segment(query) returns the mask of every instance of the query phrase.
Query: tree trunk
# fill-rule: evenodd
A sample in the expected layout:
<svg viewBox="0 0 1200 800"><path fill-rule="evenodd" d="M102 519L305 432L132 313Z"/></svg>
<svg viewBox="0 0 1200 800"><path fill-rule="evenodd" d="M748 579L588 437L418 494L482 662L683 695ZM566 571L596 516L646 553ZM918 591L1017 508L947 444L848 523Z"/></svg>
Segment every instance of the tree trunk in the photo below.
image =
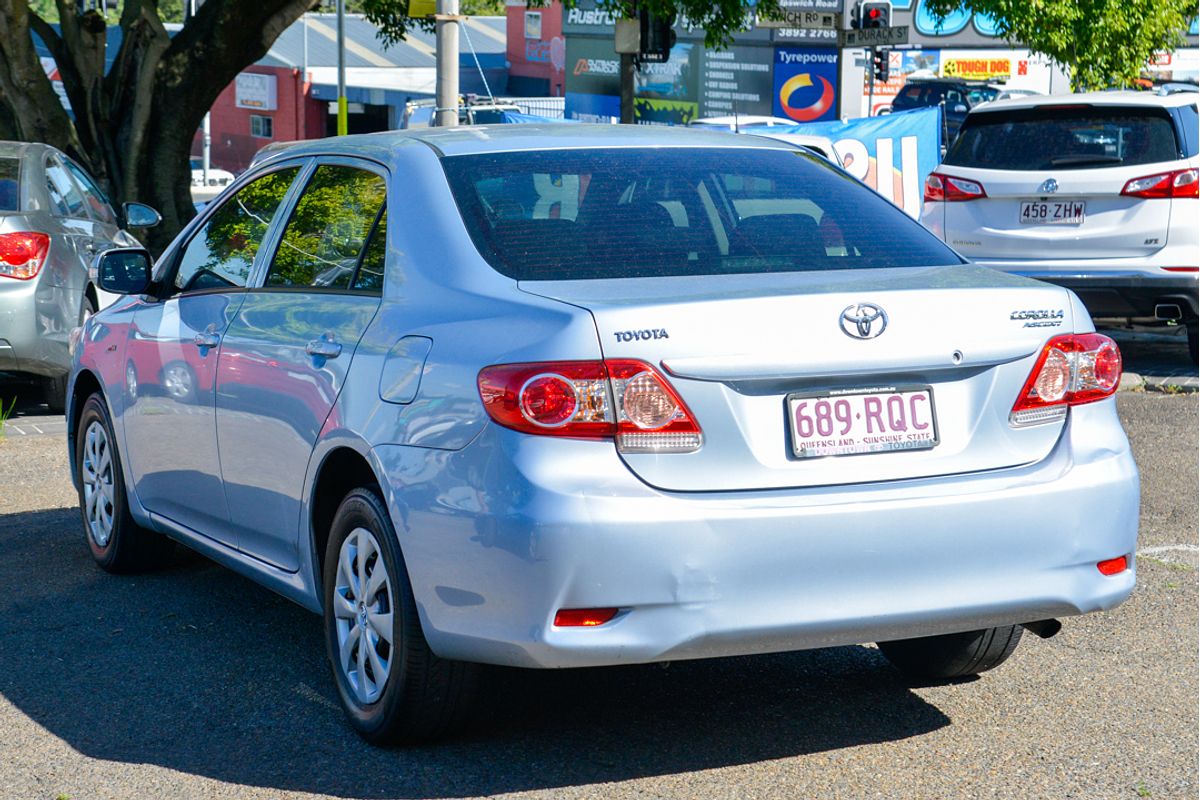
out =
<svg viewBox="0 0 1200 800"><path fill-rule="evenodd" d="M281 32L319 0L207 0L179 33L169 35L158 16L157 0L124 0L120 24L124 37L109 72L105 74L105 20L97 11L78 15L74 0L56 0L62 21L59 33L29 10L27 0L0 0L0 135L52 144L81 162L105 186L115 207L132 200L153 205L163 216L163 225L139 232L152 252L160 253L195 213L191 198L189 157L194 134L221 91L245 68L261 58ZM74 124L63 108L37 56L30 33L35 30L54 57L75 117Z"/></svg>

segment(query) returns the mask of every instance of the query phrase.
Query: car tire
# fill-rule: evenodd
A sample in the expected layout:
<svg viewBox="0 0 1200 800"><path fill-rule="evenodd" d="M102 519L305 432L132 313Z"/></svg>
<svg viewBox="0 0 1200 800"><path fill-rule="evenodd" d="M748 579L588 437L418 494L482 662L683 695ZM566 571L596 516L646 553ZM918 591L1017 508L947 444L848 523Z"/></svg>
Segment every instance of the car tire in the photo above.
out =
<svg viewBox="0 0 1200 800"><path fill-rule="evenodd" d="M323 593L327 654L341 703L350 723L362 737L373 744L411 744L441 738L461 725L469 709L478 683L479 665L442 659L431 652L423 633L406 567L387 509L375 491L361 488L349 493L337 510L332 523L324 560ZM371 593L357 591L364 581Z"/></svg>
<svg viewBox="0 0 1200 800"><path fill-rule="evenodd" d="M175 546L166 536L139 526L130 513L119 453L106 406L101 395L95 392L85 401L77 430L75 458L79 501L86 541L94 559L101 568L112 573L140 572L160 566L169 560Z"/></svg>
<svg viewBox="0 0 1200 800"><path fill-rule="evenodd" d="M44 378L42 383L43 389L43 399L52 414L65 414L67 386L69 375L65 372L64 375ZM81 327L96 311L95 304L89 295L85 295L82 300L78 322Z"/></svg>
<svg viewBox="0 0 1200 800"><path fill-rule="evenodd" d="M944 635L878 643L879 649L892 664L907 676L921 680L948 680L972 676L996 668L1011 656L1021 639L1022 629L1019 625L1001 627Z"/></svg>
<svg viewBox="0 0 1200 800"><path fill-rule="evenodd" d="M1197 363L1200 352L1200 324L1196 320L1186 324L1186 333L1189 357L1193 365Z"/></svg>

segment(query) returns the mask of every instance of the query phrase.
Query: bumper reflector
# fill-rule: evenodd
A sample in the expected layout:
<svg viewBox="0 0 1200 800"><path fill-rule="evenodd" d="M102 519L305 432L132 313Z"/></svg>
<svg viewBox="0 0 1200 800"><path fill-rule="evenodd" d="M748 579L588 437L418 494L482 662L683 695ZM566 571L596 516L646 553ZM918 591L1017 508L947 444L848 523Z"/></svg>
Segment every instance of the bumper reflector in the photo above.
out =
<svg viewBox="0 0 1200 800"><path fill-rule="evenodd" d="M1121 556L1116 558L1105 560L1097 563L1097 567L1100 572L1107 576L1115 575L1128 569L1128 564L1126 556Z"/></svg>
<svg viewBox="0 0 1200 800"><path fill-rule="evenodd" d="M561 609L557 611L554 620L554 627L592 627L602 625L613 619L618 612L619 608L592 608L590 609Z"/></svg>

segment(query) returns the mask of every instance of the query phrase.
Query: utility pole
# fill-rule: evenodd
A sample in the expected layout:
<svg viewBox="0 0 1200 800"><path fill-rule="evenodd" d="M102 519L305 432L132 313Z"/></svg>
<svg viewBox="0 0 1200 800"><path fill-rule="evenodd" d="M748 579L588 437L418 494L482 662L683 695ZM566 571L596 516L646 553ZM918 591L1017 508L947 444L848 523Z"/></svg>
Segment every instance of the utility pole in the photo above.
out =
<svg viewBox="0 0 1200 800"><path fill-rule="evenodd" d="M436 97L435 126L454 126L458 124L459 66L459 0L436 0Z"/></svg>
<svg viewBox="0 0 1200 800"><path fill-rule="evenodd" d="M209 186L209 174L211 166L211 113L206 111L202 123L202 181L204 188ZM188 16L185 23L196 15L198 5L203 0L188 0Z"/></svg>
<svg viewBox="0 0 1200 800"><path fill-rule="evenodd" d="M866 56L868 79L868 101L867 116L870 117L874 116L874 108L873 103L875 76L875 69L874 65L875 59L875 47L870 47L866 49Z"/></svg>
<svg viewBox="0 0 1200 800"><path fill-rule="evenodd" d="M620 53L620 124L634 124L634 99L635 77L637 69L636 56L631 53Z"/></svg>
<svg viewBox="0 0 1200 800"><path fill-rule="evenodd" d="M337 136L345 136L348 132L348 113L345 80L345 37L344 0L337 0L337 39L338 51L337 74Z"/></svg>

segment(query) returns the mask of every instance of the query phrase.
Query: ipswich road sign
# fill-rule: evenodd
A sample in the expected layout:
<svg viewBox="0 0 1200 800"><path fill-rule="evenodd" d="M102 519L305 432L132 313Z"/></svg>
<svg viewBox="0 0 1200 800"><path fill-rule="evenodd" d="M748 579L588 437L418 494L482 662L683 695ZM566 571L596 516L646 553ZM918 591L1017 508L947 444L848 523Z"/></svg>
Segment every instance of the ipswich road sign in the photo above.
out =
<svg viewBox="0 0 1200 800"><path fill-rule="evenodd" d="M786 8L769 17L760 15L756 19L755 26L761 28L823 29L835 29L839 27L840 15L833 12L806 9Z"/></svg>

